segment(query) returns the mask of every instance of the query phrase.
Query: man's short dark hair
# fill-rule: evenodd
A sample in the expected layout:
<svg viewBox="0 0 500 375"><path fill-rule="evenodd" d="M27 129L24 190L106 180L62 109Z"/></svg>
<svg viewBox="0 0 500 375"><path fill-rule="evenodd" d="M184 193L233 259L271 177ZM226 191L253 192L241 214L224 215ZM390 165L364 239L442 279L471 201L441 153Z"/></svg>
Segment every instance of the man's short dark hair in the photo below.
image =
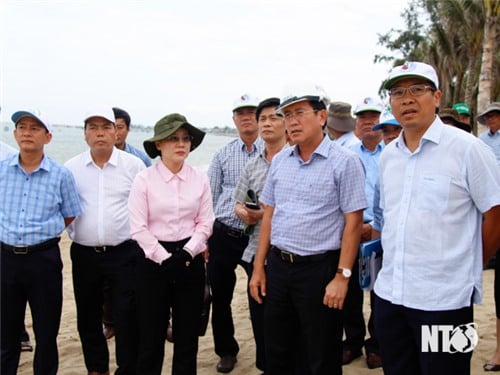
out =
<svg viewBox="0 0 500 375"><path fill-rule="evenodd" d="M271 107L276 108L280 105L280 99L278 98L273 97L264 100L260 102L256 109L256 113L255 111L257 122L261 113L263 109Z"/></svg>
<svg viewBox="0 0 500 375"><path fill-rule="evenodd" d="M113 107L112 109L114 113L115 119L115 120L122 119L125 121L128 130L129 128L130 130L130 126L131 120L130 115L124 110L117 107Z"/></svg>

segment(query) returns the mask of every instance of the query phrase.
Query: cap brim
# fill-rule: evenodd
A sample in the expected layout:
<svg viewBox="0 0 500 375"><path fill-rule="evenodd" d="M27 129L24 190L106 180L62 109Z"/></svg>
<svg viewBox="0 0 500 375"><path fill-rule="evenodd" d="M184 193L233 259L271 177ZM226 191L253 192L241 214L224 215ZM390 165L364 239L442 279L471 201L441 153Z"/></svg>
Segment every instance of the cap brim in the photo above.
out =
<svg viewBox="0 0 500 375"><path fill-rule="evenodd" d="M391 119L378 124L373 127L372 130L379 130L385 126L385 125L389 125L401 127L400 123L395 119Z"/></svg>
<svg viewBox="0 0 500 375"><path fill-rule="evenodd" d="M15 126L22 118L27 117L32 117L44 126L46 130L50 133L51 131L48 125L40 117L35 115L31 112L27 111L17 111L11 116L11 120L14 122Z"/></svg>
<svg viewBox="0 0 500 375"><path fill-rule="evenodd" d="M387 90L388 90L392 87L394 83L402 79L407 78L418 78L423 79L429 82L434 86L436 84L427 77L423 75L417 74L401 74L390 79L385 82L383 88Z"/></svg>

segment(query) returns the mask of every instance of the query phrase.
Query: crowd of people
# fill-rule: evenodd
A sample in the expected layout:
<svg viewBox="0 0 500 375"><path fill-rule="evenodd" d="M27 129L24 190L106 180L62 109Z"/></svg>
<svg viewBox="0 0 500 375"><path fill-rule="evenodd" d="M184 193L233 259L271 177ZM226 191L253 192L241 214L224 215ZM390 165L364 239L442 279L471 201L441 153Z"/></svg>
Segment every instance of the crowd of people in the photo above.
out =
<svg viewBox="0 0 500 375"><path fill-rule="evenodd" d="M392 69L383 86L389 93L389 107L378 98L367 96L353 107L347 102L331 101L321 87L314 85L291 85L282 97L260 100L246 93L233 101L232 117L239 136L216 152L206 174L186 164L186 157L201 144L206 134L177 112L166 115L156 122L153 136L143 142L145 152L126 143L131 121L129 114L121 108L95 108L82 119L88 149L60 166L44 154L44 146L52 140L51 124L37 111L21 110L11 115L18 151L0 142L1 374L16 375L21 351L27 350L24 324L26 305L30 305L35 341L34 374L56 374L58 370L57 338L62 310L62 263L58 245L62 231L69 232L77 324L85 366L89 375L109 375L110 361L107 339L115 336L117 374L162 374L165 344L170 320L173 345L172 374L196 374L198 346L206 281L210 284L212 299L211 321L217 372L229 373L236 367L239 350L231 306L236 283L236 268L241 265L247 274L248 305L256 349L255 366L266 375L341 374L343 367L364 354L367 368L383 368L384 374L469 374L474 336L468 330L466 343L442 339L438 344L423 345L434 326L472 327L473 305L482 299L482 268L500 247L500 103L492 102L476 119L489 130L477 137L471 134L473 117L467 104L458 102L451 108L441 108L440 82L433 67L420 62L408 62ZM365 323L357 253L361 244L380 237L384 258L373 289L369 293L371 311ZM495 287L498 346L484 371L500 371L500 262L496 262Z"/></svg>

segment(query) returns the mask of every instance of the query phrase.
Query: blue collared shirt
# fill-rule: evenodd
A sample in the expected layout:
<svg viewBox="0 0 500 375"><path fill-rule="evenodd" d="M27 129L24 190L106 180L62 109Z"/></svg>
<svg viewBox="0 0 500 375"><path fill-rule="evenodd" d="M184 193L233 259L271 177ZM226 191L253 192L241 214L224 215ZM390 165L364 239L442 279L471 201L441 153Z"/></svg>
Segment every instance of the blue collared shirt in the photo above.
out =
<svg viewBox="0 0 500 375"><path fill-rule="evenodd" d="M365 191L368 207L363 213L363 219L365 223L372 223L373 219L374 219L373 208L375 185L378 179L378 167L380 156L384 147L383 141L378 144L373 152L365 147L361 141L355 145L349 148L360 156L364 166L366 175L365 184Z"/></svg>
<svg viewBox="0 0 500 375"><path fill-rule="evenodd" d="M340 248L345 224L344 214L366 209L367 205L364 189L365 174L360 158L353 152L330 141L327 136L323 140L313 153L309 161L304 162L298 152L297 146L283 150L273 158L261 198L262 202L275 208L272 220L271 244L279 248L299 255L310 255Z"/></svg>
<svg viewBox="0 0 500 375"><path fill-rule="evenodd" d="M40 166L29 174L24 171L19 163L18 153L0 162L0 241L10 245L19 246L26 246L38 244L60 235L65 228L64 218L75 217L81 214L82 210L74 178L68 169L58 164L46 156L42 160Z"/></svg>
<svg viewBox="0 0 500 375"><path fill-rule="evenodd" d="M405 145L403 131L398 138L386 146L380 158L380 201L384 219L381 236L384 253L382 268L377 277L374 290L378 296L393 303L411 308L430 311L459 309L470 305L472 296L475 303L480 303L482 294L482 214L500 203L500 170L493 155L484 143L472 135L454 127L446 125L437 117L424 134L417 149L412 153Z"/></svg>
<svg viewBox="0 0 500 375"><path fill-rule="evenodd" d="M243 228L243 222L234 214L235 201L232 195L243 169L248 161L261 153L264 147L263 142L261 138L257 138L253 145L252 151L248 152L245 143L239 138L233 140L216 152L209 167L208 173L212 195L215 216L217 220L231 227L241 229Z"/></svg>
<svg viewBox="0 0 500 375"><path fill-rule="evenodd" d="M500 130L495 132L496 133L490 133L492 132L488 130L480 135L479 138L490 147L495 155L498 164L500 165Z"/></svg>
<svg viewBox="0 0 500 375"><path fill-rule="evenodd" d="M137 157L142 160L146 167L148 167L152 165L151 159L148 156L145 152L127 143L125 143L124 151L133 155Z"/></svg>

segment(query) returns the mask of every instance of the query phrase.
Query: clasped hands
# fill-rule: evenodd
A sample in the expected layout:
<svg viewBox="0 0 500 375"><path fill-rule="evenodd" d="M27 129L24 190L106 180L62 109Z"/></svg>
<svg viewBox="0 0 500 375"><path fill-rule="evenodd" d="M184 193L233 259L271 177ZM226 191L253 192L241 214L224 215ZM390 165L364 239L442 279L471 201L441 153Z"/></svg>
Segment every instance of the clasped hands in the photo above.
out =
<svg viewBox="0 0 500 375"><path fill-rule="evenodd" d="M176 249L169 258L163 261L160 266L160 271L175 277L179 277L184 275L188 269L193 258L189 252L184 249Z"/></svg>

